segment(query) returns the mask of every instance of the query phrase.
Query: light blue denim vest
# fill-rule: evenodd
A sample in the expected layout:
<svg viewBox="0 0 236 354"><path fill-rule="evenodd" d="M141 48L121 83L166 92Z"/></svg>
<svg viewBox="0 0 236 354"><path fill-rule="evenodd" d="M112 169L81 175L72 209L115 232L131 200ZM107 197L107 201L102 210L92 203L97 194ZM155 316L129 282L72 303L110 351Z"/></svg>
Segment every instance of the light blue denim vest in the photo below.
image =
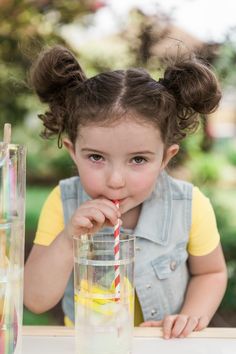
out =
<svg viewBox="0 0 236 354"><path fill-rule="evenodd" d="M135 288L141 307L144 320L159 320L168 314L178 313L182 307L189 278L189 274L186 262L188 257L187 246L191 224L192 206L192 185L186 182L174 179L164 171L158 178L155 188L151 195L143 204L138 222L133 232L136 237L135 282ZM78 206L90 198L82 188L79 177L74 177L60 181L60 185L64 216L64 222L66 224ZM70 278L62 301L63 312L74 322L74 316L73 273ZM112 228L104 228L103 231L108 231L112 232Z"/></svg>

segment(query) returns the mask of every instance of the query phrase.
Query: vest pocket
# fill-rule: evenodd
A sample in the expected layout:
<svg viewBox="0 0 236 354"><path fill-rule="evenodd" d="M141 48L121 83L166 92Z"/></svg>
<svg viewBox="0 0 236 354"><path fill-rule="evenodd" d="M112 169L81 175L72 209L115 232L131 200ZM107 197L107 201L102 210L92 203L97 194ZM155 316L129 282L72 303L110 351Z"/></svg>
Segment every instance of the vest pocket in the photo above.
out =
<svg viewBox="0 0 236 354"><path fill-rule="evenodd" d="M168 253L158 257L154 259L151 263L154 269L155 273L160 280L162 280L170 277L178 272L180 266L184 264L188 258L188 254L185 248L186 244L180 243L182 244L177 245L172 251Z"/></svg>

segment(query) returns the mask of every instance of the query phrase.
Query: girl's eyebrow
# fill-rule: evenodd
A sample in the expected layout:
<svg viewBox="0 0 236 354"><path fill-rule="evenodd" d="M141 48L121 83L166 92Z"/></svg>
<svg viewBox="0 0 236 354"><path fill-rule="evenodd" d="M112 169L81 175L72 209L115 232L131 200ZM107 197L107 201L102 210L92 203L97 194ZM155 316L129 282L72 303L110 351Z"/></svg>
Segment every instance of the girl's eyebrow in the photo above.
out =
<svg viewBox="0 0 236 354"><path fill-rule="evenodd" d="M84 152L91 152L100 154L104 154L104 152L96 149L88 148L82 148L81 151Z"/></svg>
<svg viewBox="0 0 236 354"><path fill-rule="evenodd" d="M151 155L155 155L155 153L151 151L147 150L148 151L139 151L130 153L129 155L147 155L147 154Z"/></svg>

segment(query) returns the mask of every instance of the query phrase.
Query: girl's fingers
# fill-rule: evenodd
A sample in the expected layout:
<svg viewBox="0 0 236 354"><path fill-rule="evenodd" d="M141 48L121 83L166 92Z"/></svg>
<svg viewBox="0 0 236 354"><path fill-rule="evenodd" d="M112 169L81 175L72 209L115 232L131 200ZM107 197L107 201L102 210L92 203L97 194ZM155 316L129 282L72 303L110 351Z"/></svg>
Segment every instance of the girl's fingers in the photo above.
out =
<svg viewBox="0 0 236 354"><path fill-rule="evenodd" d="M166 316L163 321L163 335L165 339L167 339L171 338L172 334L172 329L174 325L175 321L177 317L177 315L173 315L175 316Z"/></svg>
<svg viewBox="0 0 236 354"><path fill-rule="evenodd" d="M74 223L79 226L82 224L79 224L85 220L83 219L85 219L89 220L92 225L94 225L94 223L99 224L104 224L106 218L103 212L102 212L94 207L87 208L82 210L75 216Z"/></svg>
<svg viewBox="0 0 236 354"><path fill-rule="evenodd" d="M209 321L208 316L201 317L199 320L197 317L178 314L180 315L170 315L165 317L164 320L158 321L147 321L140 324L141 327L158 327L163 326L163 335L165 339L174 338L183 338L189 335L191 332L200 330L204 328L208 325Z"/></svg>
<svg viewBox="0 0 236 354"><path fill-rule="evenodd" d="M115 203L110 200L106 199L93 199L95 200L90 200L84 203L83 205L86 206L92 206L90 205L97 206L99 208L105 206L106 206L111 209L116 213L119 218L121 215L120 211L115 204Z"/></svg>
<svg viewBox="0 0 236 354"><path fill-rule="evenodd" d="M163 323L163 321L161 320L159 321L147 321L140 324L140 327L161 327Z"/></svg>
<svg viewBox="0 0 236 354"><path fill-rule="evenodd" d="M72 217L71 221L67 226L65 229L65 231L68 237L79 236L82 234L91 232L93 225L91 221L86 217L81 216L75 220L76 219Z"/></svg>
<svg viewBox="0 0 236 354"><path fill-rule="evenodd" d="M189 317L185 327L182 332L183 333L180 333L179 337L183 338L187 336L192 332L195 330L198 325L199 321L197 317Z"/></svg>
<svg viewBox="0 0 236 354"><path fill-rule="evenodd" d="M93 226L93 225L89 218L82 216L80 216L77 221L76 225L78 225L80 227L88 228L92 228Z"/></svg>
<svg viewBox="0 0 236 354"><path fill-rule="evenodd" d="M115 226L118 222L120 216L120 212L117 208L112 201L103 199L97 199L95 200L90 200L84 203L77 209L72 217L70 222L67 228L67 235L71 237L71 236L75 235L79 236L84 233L93 233L98 231L102 227L106 225L109 226ZM121 219L119 222L121 223Z"/></svg>
<svg viewBox="0 0 236 354"><path fill-rule="evenodd" d="M79 212L83 215L91 216L94 217L96 221L99 221L96 219L97 217L100 218L102 213L103 217L104 215L104 220L100 219L101 221L99 222L105 222L105 219L109 221L111 224L112 225L116 225L116 224L118 221L119 215L120 215L118 210L116 210L116 206L114 210L114 208L102 203L95 203L92 205L91 203L89 206L89 204L80 209Z"/></svg>
<svg viewBox="0 0 236 354"><path fill-rule="evenodd" d="M198 323L195 329L195 331L199 331L207 327L209 323L209 319L208 316L202 316L198 321Z"/></svg>
<svg viewBox="0 0 236 354"><path fill-rule="evenodd" d="M107 207L107 210L110 210L114 212L118 219L119 218L121 217L121 213L119 209L112 201L103 199L98 199L97 202L98 204L101 208L106 207Z"/></svg>
<svg viewBox="0 0 236 354"><path fill-rule="evenodd" d="M173 338L174 338L178 337L181 334L185 327L188 321L188 316L182 315L178 316L176 316L172 323L171 334L169 335Z"/></svg>
<svg viewBox="0 0 236 354"><path fill-rule="evenodd" d="M167 316L164 320L163 327L164 337L165 339L174 338L183 338L187 336L198 327L199 323L200 320L196 317L192 316L189 316L181 314L182 315Z"/></svg>

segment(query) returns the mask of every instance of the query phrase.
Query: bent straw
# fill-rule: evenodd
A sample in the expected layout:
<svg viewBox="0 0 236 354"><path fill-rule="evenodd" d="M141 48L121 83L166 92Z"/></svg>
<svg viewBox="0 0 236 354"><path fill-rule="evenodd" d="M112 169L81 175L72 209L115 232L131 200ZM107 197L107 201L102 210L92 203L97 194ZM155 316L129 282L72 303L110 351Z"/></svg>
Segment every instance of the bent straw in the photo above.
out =
<svg viewBox="0 0 236 354"><path fill-rule="evenodd" d="M114 257L116 262L118 263L118 262L120 259L120 221L118 218L118 221L116 225L114 227ZM116 264L115 265L115 281L114 279L115 287L115 297L116 301L120 299L120 268L118 264ZM119 207L119 201L115 200L114 203L115 204L118 209Z"/></svg>
<svg viewBox="0 0 236 354"><path fill-rule="evenodd" d="M11 140L11 124L9 123L5 123L4 126L4 131L3 142L7 144L10 144Z"/></svg>

